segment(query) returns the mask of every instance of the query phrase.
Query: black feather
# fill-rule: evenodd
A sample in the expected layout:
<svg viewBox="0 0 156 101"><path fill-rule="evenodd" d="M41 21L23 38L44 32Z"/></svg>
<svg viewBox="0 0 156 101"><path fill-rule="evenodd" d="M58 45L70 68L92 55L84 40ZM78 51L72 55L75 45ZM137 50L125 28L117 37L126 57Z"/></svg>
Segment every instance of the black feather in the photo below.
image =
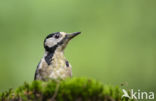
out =
<svg viewBox="0 0 156 101"><path fill-rule="evenodd" d="M37 68L35 72L34 80L36 80L37 74L38 71L37 71L41 62L42 61L40 61L37 66Z"/></svg>
<svg viewBox="0 0 156 101"><path fill-rule="evenodd" d="M69 63L66 59L66 66L69 67Z"/></svg>
<svg viewBox="0 0 156 101"><path fill-rule="evenodd" d="M62 45L66 39L67 37L66 35L63 39L54 46L53 47L49 47L44 44L44 47L47 52L48 52L47 56L45 56L45 61L46 61L48 65L50 65L52 60L53 55L58 46Z"/></svg>

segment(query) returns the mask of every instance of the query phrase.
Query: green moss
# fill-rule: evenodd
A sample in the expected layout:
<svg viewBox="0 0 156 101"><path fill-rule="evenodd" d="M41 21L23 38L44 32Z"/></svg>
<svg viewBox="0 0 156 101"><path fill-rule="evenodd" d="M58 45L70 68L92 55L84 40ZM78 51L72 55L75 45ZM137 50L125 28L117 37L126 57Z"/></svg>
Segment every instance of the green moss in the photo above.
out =
<svg viewBox="0 0 156 101"><path fill-rule="evenodd" d="M50 80L46 82L40 81L34 81L31 83L30 84L26 83L15 90L13 91L11 88L9 91L1 93L0 96L0 101L131 101L128 99L121 99L122 92L120 88L107 85L103 85L103 84L97 81L92 79L82 78L72 78L64 80L60 80L54 81L55 80Z"/></svg>

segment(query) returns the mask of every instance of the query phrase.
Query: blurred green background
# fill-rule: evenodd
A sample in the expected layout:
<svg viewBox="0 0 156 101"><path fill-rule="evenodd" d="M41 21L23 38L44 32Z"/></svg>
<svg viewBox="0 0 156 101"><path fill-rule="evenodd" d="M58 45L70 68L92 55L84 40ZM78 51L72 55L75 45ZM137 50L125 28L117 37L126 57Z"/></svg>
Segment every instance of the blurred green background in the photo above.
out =
<svg viewBox="0 0 156 101"><path fill-rule="evenodd" d="M29 82L33 80L36 67L40 59L44 55L43 41L46 36L47 35L53 32L63 31L68 33L73 32L82 31L82 34L70 42L65 51L66 58L69 60L73 68L73 76L82 76L94 78L101 81L106 84L119 85L123 82L127 82L129 88L140 89L143 91L149 90L150 91L156 91L156 0L0 0L0 92L12 88L16 88L24 82Z"/></svg>

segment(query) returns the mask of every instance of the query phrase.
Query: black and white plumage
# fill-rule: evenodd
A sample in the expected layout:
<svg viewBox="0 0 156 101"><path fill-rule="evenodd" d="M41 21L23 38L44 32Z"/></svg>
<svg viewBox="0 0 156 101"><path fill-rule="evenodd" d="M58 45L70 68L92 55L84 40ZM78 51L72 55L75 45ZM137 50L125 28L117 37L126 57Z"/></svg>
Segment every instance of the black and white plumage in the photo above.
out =
<svg viewBox="0 0 156 101"><path fill-rule="evenodd" d="M79 34L80 34L80 32L76 32L74 33L68 34L64 32L57 32L50 34L45 38L44 43L45 53L43 57L40 61L40 62L37 67L35 74L35 80L42 80L55 79L60 78L62 79L73 76L72 75L72 68L70 64L67 60L64 55L64 50L69 41L73 38Z"/></svg>

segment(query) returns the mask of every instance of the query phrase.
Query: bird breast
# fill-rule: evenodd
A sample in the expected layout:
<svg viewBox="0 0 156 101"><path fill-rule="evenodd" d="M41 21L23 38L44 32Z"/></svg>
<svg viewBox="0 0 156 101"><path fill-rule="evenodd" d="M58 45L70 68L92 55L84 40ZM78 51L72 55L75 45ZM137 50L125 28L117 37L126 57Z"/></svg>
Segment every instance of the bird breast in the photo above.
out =
<svg viewBox="0 0 156 101"><path fill-rule="evenodd" d="M40 80L46 80L50 78L51 79L55 79L59 78L63 79L69 77L73 76L72 75L72 71L71 66L68 62L64 56L64 54L59 52L55 52L55 54L53 56L49 65L46 63L45 58L42 58L40 65L38 69L37 79Z"/></svg>
<svg viewBox="0 0 156 101"><path fill-rule="evenodd" d="M52 68L52 71L50 75L48 76L51 78L63 78L70 77L72 75L71 66L69 63L66 62L68 62L64 56L64 54L63 53L59 53L58 51L58 53L56 52L53 57L51 64L49 67L50 68Z"/></svg>

